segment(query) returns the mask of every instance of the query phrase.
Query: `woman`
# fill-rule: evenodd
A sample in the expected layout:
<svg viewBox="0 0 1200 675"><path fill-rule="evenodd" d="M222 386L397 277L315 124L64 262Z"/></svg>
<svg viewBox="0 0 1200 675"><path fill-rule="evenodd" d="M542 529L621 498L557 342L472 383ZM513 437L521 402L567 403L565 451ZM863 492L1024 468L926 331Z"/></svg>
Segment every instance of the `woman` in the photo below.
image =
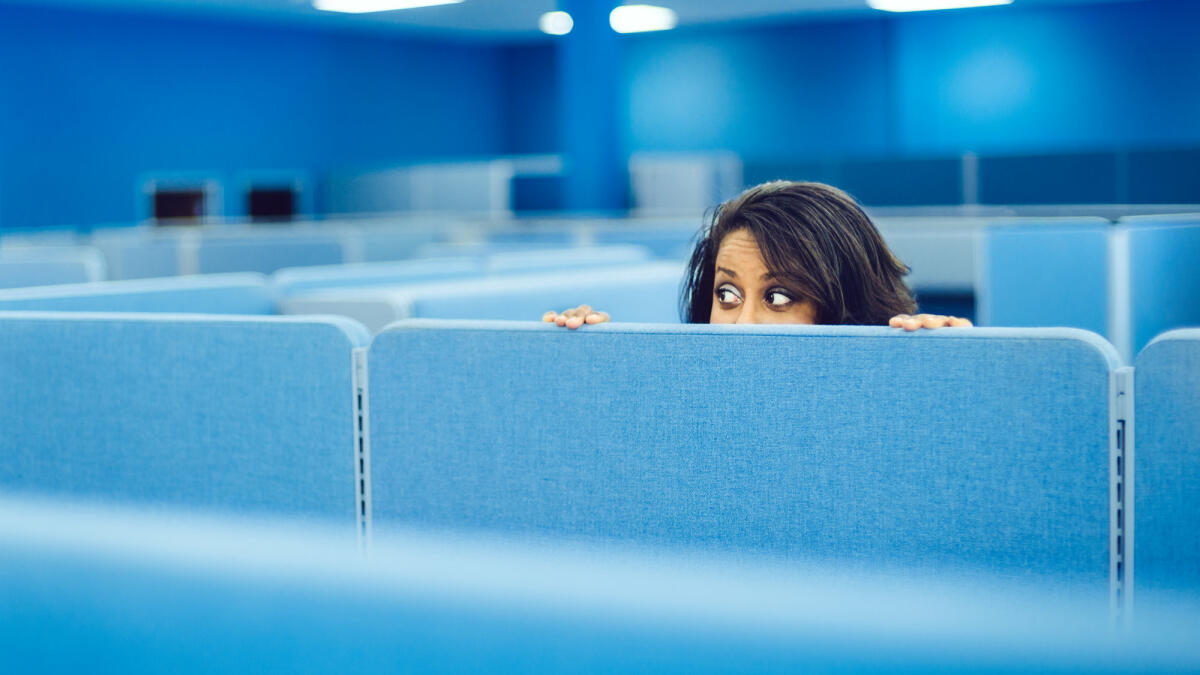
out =
<svg viewBox="0 0 1200 675"><path fill-rule="evenodd" d="M691 256L680 309L687 323L763 323L889 325L907 330L972 325L968 319L915 313L916 305L902 278L909 269L892 254L862 208L843 191L821 183L776 181L753 187L718 207ZM572 329L609 320L609 315L585 305L558 313L548 311L542 320Z"/></svg>

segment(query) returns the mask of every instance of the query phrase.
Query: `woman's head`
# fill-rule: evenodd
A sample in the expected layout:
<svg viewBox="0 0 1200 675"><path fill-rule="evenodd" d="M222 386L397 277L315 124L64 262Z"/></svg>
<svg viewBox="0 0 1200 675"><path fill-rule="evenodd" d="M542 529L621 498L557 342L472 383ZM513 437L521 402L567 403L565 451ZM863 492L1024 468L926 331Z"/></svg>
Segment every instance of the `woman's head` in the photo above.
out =
<svg viewBox="0 0 1200 675"><path fill-rule="evenodd" d="M720 205L702 234L691 259L682 300L683 319L690 323L796 323L884 325L894 315L915 313L915 303L902 277L909 271L889 250L870 220L853 199L840 190L820 183L777 181L759 185Z"/></svg>

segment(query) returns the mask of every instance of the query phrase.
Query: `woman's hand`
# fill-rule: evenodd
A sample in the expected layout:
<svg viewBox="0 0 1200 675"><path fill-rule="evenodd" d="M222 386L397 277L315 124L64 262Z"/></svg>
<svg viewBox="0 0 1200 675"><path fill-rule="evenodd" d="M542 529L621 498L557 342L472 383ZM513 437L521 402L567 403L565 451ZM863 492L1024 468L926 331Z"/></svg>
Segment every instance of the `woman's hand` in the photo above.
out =
<svg viewBox="0 0 1200 675"><path fill-rule="evenodd" d="M921 328L932 329L947 327L969 327L973 325L969 319L951 316L925 314L909 315L902 315L893 316L889 322L890 327L902 328L907 331L915 331Z"/></svg>
<svg viewBox="0 0 1200 675"><path fill-rule="evenodd" d="M561 327L565 326L569 329L574 330L585 324L595 324L610 321L609 313L595 311L588 305L582 305L575 308L567 309L560 313L549 311L544 314L542 321L547 322L552 322Z"/></svg>

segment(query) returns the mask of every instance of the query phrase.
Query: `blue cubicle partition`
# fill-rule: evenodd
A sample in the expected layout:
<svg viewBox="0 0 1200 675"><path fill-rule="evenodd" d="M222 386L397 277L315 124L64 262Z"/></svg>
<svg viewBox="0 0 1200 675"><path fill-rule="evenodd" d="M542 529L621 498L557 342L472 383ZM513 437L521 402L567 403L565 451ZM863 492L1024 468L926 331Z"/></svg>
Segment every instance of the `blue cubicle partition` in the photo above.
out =
<svg viewBox="0 0 1200 675"><path fill-rule="evenodd" d="M352 352L370 340L363 327L343 319L174 315L0 312L0 457L0 491L36 493L320 518L356 527L361 513L355 450L356 410Z"/></svg>
<svg viewBox="0 0 1200 675"><path fill-rule="evenodd" d="M610 313L614 320L637 322L670 322L678 320L678 294L684 271L681 263L657 263L619 265L606 263L589 269L546 271L525 274L495 275L483 278L362 288L337 288L301 293L280 299L281 311L286 314L331 314L351 317L375 333L396 320L416 317L445 319L522 320L538 321L546 311L560 311L586 303Z"/></svg>
<svg viewBox="0 0 1200 675"><path fill-rule="evenodd" d="M1183 611L1144 619L1133 633L1111 631L1106 617L1061 587L1013 586L995 582L970 588L920 577L897 579L858 576L805 567L786 569L734 561L549 544L537 545L418 532L376 539L368 558L359 556L344 536L283 521L234 521L174 512L151 514L88 504L59 504L0 497L0 668L6 672L233 673L686 673L773 672L904 673L1059 673L1194 672L1200 668L1200 647L1193 630L1200 614Z"/></svg>
<svg viewBox="0 0 1200 675"><path fill-rule="evenodd" d="M1145 216L1122 218L1114 234L1122 259L1122 294L1115 299L1126 325L1124 337L1131 345L1131 353L1136 354L1156 336L1171 329L1200 326L1200 214L1183 214L1174 216Z"/></svg>
<svg viewBox="0 0 1200 675"><path fill-rule="evenodd" d="M1109 336L1109 236L1110 222L1099 218L1053 219L1038 223L996 224L984 229L976 287L977 323L982 326L1043 327L1065 326L1079 328Z"/></svg>
<svg viewBox="0 0 1200 675"><path fill-rule="evenodd" d="M20 247L0 249L0 289L103 281L107 277L104 259L98 250L91 247L74 246L70 247Z"/></svg>
<svg viewBox="0 0 1200 675"><path fill-rule="evenodd" d="M575 270L625 265L648 261L651 256L646 248L635 246L594 247L504 250L496 251L488 248L468 249L487 253L438 258L425 258L388 262L289 268L281 270L272 275L272 285L281 296L287 297L328 289L397 285L439 281L475 279L486 276L507 275L553 270L561 270L568 273Z"/></svg>
<svg viewBox="0 0 1200 675"><path fill-rule="evenodd" d="M600 325L573 331L526 323L412 321L395 324L375 338L369 352L374 527L419 525L701 548L855 567L894 566L937 572L1067 580L1107 594L1116 572L1110 538L1110 378L1119 361L1111 346L1093 334L1075 330L947 329L921 334L867 327Z"/></svg>
<svg viewBox="0 0 1200 675"><path fill-rule="evenodd" d="M267 315L276 313L275 297L265 277L260 274L207 275L63 285L0 290L0 311L28 310L35 311L190 313Z"/></svg>
<svg viewBox="0 0 1200 675"><path fill-rule="evenodd" d="M434 258L384 262L287 268L275 272L271 277L271 285L282 298L328 289L417 283L446 279L462 279L484 276L485 264L482 259L467 257Z"/></svg>
<svg viewBox="0 0 1200 675"><path fill-rule="evenodd" d="M196 272L204 274L242 272L256 272L268 274L287 267L340 264L346 261L345 244L342 237L334 234L281 232L276 234L263 233L226 235L207 233L199 240L196 251Z"/></svg>
<svg viewBox="0 0 1200 675"><path fill-rule="evenodd" d="M1170 331L1151 342L1138 356L1135 369L1135 432L1132 438L1134 465L1134 583L1137 607L1154 606L1167 599L1187 598L1200 606L1200 329Z"/></svg>
<svg viewBox="0 0 1200 675"><path fill-rule="evenodd" d="M169 277L196 270L184 270L181 265L184 250L189 248L195 235L177 228L162 228L136 227L98 230L91 235L92 245L100 249L104 256L108 267L109 279L122 280Z"/></svg>

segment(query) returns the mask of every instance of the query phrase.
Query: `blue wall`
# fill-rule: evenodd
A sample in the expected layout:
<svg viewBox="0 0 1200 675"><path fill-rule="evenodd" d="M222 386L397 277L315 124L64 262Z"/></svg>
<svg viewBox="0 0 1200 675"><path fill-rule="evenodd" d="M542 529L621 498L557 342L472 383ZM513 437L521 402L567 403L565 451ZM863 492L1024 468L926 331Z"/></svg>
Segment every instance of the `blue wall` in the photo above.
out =
<svg viewBox="0 0 1200 675"><path fill-rule="evenodd" d="M627 106L626 139L629 150L686 151L722 148L734 150L749 158L806 155L882 154L888 152L890 99L886 23L876 20L839 23L817 22L778 27L689 30L629 37L626 55Z"/></svg>
<svg viewBox="0 0 1200 675"><path fill-rule="evenodd" d="M432 157L489 155L505 151L500 47L357 33L338 33L304 28L149 15L43 9L0 5L0 141L0 226L15 227L131 221L136 217L139 177L146 171L197 171L224 177L245 169L321 170Z"/></svg>
<svg viewBox="0 0 1200 675"><path fill-rule="evenodd" d="M846 187L869 203L954 203L962 195L956 156L966 151L980 152L983 201L1200 201L1200 41L1193 38L1200 21L1200 1L1146 0L1137 2L998 8L897 16L877 14L791 23L735 24L625 37L617 101L619 128L611 142L624 154L641 150L673 151L734 150L745 157L747 182L782 176L823 179ZM560 152L564 130L556 44L505 45L165 15L37 8L0 3L0 228L127 222L138 216L138 184L147 171L192 171L229 179L244 170L297 170L317 179L325 172L432 158ZM992 156L1064 154L1073 156L1009 160Z"/></svg>
<svg viewBox="0 0 1200 675"><path fill-rule="evenodd" d="M625 134L628 150L686 151L719 148L734 150L751 159L957 154L965 151L1015 153L1200 144L1200 40L1194 39L1200 22L1200 3L1189 0L1149 0L1137 2L1023 8L1019 6L768 26L681 30L632 37L627 44L628 115Z"/></svg>

